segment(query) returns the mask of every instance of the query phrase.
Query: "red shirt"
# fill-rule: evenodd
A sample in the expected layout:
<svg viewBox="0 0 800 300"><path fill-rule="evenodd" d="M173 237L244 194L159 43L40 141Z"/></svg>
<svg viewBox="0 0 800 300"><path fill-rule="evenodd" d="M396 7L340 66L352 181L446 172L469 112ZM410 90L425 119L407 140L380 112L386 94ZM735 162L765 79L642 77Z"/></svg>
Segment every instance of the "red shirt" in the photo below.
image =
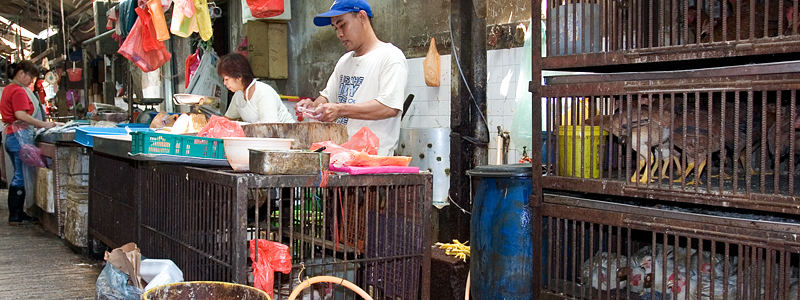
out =
<svg viewBox="0 0 800 300"><path fill-rule="evenodd" d="M3 123L8 125L17 120L13 113L17 111L24 111L30 115L34 114L34 107L25 90L17 84L10 84L4 88L0 97L0 113ZM6 133L9 134L14 133L9 125L7 129Z"/></svg>

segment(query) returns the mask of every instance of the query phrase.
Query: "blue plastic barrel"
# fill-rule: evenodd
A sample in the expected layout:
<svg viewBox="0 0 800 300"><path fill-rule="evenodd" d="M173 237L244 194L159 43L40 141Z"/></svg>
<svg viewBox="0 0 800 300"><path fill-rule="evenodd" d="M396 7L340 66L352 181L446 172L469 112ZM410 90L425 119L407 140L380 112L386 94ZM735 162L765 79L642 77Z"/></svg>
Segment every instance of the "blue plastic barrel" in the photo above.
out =
<svg viewBox="0 0 800 300"><path fill-rule="evenodd" d="M532 189L531 164L481 166L467 172L471 178L474 194L471 223L470 241L471 247L470 267L471 277L471 295L473 299L533 299L532 280L533 260L532 256L531 221L532 215L528 204Z"/></svg>

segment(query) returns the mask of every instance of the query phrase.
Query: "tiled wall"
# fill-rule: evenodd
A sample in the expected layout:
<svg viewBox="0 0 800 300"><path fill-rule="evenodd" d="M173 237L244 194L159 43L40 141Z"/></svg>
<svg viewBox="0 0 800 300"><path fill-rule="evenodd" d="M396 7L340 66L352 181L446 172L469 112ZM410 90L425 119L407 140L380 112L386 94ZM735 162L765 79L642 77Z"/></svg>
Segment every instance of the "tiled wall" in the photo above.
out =
<svg viewBox="0 0 800 300"><path fill-rule="evenodd" d="M491 142L490 140L488 160L489 164L496 164L497 126L501 126L505 130L510 130L516 105L515 99L519 68L519 64L522 59L523 48L511 48L513 49L492 50L487 53L487 116ZM450 127L451 61L450 55L443 55L441 59L441 87L429 87L425 86L422 64L424 58L416 58L408 60L409 73L406 94L414 94L415 98L402 123L403 127L417 128ZM512 141L508 159L509 163L516 163L521 156L522 149L516 149Z"/></svg>

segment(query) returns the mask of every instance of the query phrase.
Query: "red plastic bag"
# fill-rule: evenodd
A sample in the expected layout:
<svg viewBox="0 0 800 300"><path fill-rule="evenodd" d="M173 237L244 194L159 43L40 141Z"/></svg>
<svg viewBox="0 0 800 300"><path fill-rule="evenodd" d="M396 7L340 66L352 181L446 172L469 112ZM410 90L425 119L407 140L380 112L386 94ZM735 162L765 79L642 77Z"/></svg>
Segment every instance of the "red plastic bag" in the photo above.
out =
<svg viewBox="0 0 800 300"><path fill-rule="evenodd" d="M150 15L145 11L136 7L136 11L139 16L126 39L120 47L118 53L124 56L138 67L145 72L150 72L156 70L166 62L171 59L171 55L166 49L163 43L157 40L150 19Z"/></svg>
<svg viewBox="0 0 800 300"><path fill-rule="evenodd" d="M217 138L230 137L244 137L245 135L242 128L239 124L224 117L216 116L212 116L206 125L200 131L196 136L203 137Z"/></svg>
<svg viewBox="0 0 800 300"><path fill-rule="evenodd" d="M255 244L256 240L250 240L250 257L253 262L254 287L262 290L269 294L270 297L273 297L274 284L274 272L278 271L287 274L291 271L291 257L288 246L275 242L262 239L258 239L258 259L256 259L256 251Z"/></svg>
<svg viewBox="0 0 800 300"><path fill-rule="evenodd" d="M250 9L252 16L258 18L267 18L277 16L283 14L284 10L284 0L246 0L247 4Z"/></svg>
<svg viewBox="0 0 800 300"><path fill-rule="evenodd" d="M367 127L362 127L359 131L352 136L347 142L341 145L342 147L353 150L361 152L365 152L372 155L377 155L377 150L379 146L379 138Z"/></svg>
<svg viewBox="0 0 800 300"><path fill-rule="evenodd" d="M196 69L200 66L199 65L198 53L196 52L187 57L185 61L185 88L188 88L188 86L190 82L191 77Z"/></svg>

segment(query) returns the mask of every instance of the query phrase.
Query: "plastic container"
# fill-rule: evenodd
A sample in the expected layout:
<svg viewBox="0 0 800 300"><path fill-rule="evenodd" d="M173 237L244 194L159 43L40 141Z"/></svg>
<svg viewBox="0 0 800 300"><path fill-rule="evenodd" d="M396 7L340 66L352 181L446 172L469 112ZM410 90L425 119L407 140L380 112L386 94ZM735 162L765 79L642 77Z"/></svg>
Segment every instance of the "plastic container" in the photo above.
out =
<svg viewBox="0 0 800 300"><path fill-rule="evenodd" d="M153 131L148 128L115 128L95 127L91 127L87 126L85 127L80 127L75 129L75 136L74 141L79 144L88 147L93 147L93 139L92 135L123 135L128 134L129 130L134 132L139 131Z"/></svg>
<svg viewBox="0 0 800 300"><path fill-rule="evenodd" d="M605 144L608 137L608 132L601 129L600 126L558 126L557 148L554 151L558 153L557 162L558 168L556 173L560 176L565 176L587 178L600 178L600 168L603 156L602 153L605 149Z"/></svg>
<svg viewBox="0 0 800 300"><path fill-rule="evenodd" d="M150 124L140 123L124 123L122 124L117 124L117 127L124 128L132 128L130 129L137 128L150 128L149 125Z"/></svg>
<svg viewBox="0 0 800 300"><path fill-rule="evenodd" d="M132 132L132 145L131 154L161 154L191 157L214 159L226 159L223 144L223 140L214 138L199 137L188 135L182 135L158 133L150 131Z"/></svg>
<svg viewBox="0 0 800 300"><path fill-rule="evenodd" d="M270 138L236 137L224 137L224 151L230 165L235 171L249 171L249 166L250 154L249 149L266 150L289 150L294 139Z"/></svg>
<svg viewBox="0 0 800 300"><path fill-rule="evenodd" d="M183 282L164 285L147 290L140 298L144 300L177 299L244 299L253 300L262 299L269 300L270 298L267 293L256 288L244 285L224 282L206 281L195 281L193 282Z"/></svg>
<svg viewBox="0 0 800 300"><path fill-rule="evenodd" d="M67 71L68 77L70 81L75 82L81 81L82 77L82 69L73 67L74 68L67 69Z"/></svg>
<svg viewBox="0 0 800 300"><path fill-rule="evenodd" d="M481 166L466 172L472 178L472 187L475 192L473 203L470 235L471 253L470 257L471 293L473 299L535 299L531 283L533 279L532 233L533 227L531 221L532 213L528 205L532 187L532 164L515 164L513 165L501 165ZM547 261L543 256L542 261Z"/></svg>

